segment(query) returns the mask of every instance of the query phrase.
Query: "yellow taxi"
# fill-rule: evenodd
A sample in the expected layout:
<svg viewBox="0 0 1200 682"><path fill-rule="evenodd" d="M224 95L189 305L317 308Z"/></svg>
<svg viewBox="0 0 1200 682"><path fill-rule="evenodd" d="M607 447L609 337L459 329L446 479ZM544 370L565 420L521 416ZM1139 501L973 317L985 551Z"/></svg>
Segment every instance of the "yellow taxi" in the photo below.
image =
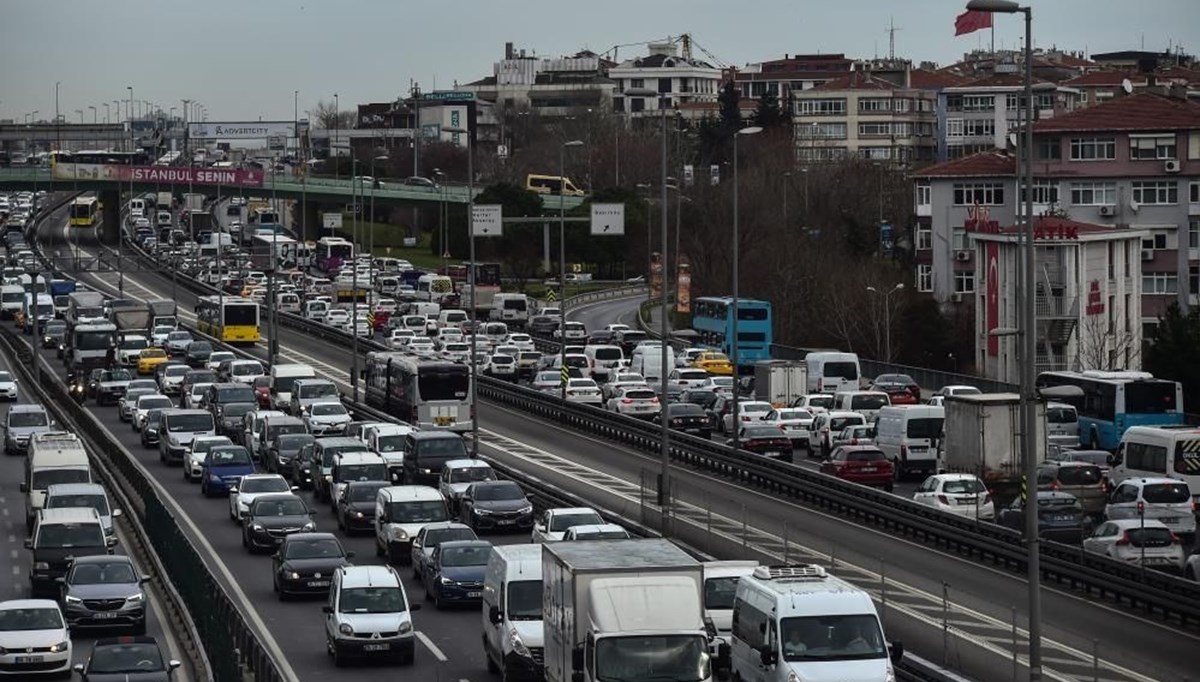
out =
<svg viewBox="0 0 1200 682"><path fill-rule="evenodd" d="M137 371L139 375L149 375L154 373L157 366L169 360L167 352L163 348L154 347L142 350L138 356L137 367Z"/></svg>
<svg viewBox="0 0 1200 682"><path fill-rule="evenodd" d="M691 363L692 367L704 370L711 374L725 376L731 376L733 373L733 366L729 359L724 353L718 352L702 352Z"/></svg>

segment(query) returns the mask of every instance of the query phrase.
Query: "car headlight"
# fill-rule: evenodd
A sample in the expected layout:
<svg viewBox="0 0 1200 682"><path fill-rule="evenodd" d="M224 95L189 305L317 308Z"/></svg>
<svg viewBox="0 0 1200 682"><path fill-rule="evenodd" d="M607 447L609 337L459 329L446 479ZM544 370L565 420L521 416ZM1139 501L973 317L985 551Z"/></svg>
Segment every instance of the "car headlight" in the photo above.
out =
<svg viewBox="0 0 1200 682"><path fill-rule="evenodd" d="M33 566L34 570L49 570L49 562L35 562Z"/></svg>
<svg viewBox="0 0 1200 682"><path fill-rule="evenodd" d="M210 482L221 483L223 483L222 482L221 478L217 475L213 474L210 474L209 478Z"/></svg>
<svg viewBox="0 0 1200 682"><path fill-rule="evenodd" d="M400 634L406 634L412 631L413 627L411 622L408 621L401 623L398 630Z"/></svg>
<svg viewBox="0 0 1200 682"><path fill-rule="evenodd" d="M533 505L528 505L516 511L519 514L523 514L532 513L533 509Z"/></svg>
<svg viewBox="0 0 1200 682"><path fill-rule="evenodd" d="M522 657L531 658L532 654L521 639L515 628L509 631L509 641L513 652Z"/></svg>
<svg viewBox="0 0 1200 682"><path fill-rule="evenodd" d="M787 682L804 682L794 671L790 671L787 678Z"/></svg>
<svg viewBox="0 0 1200 682"><path fill-rule="evenodd" d="M338 630L341 634L348 635L353 635L353 629L351 625L347 623L342 623L338 626Z"/></svg>
<svg viewBox="0 0 1200 682"><path fill-rule="evenodd" d="M439 577L439 583L444 586L454 585L456 582L450 579L443 577Z"/></svg>
<svg viewBox="0 0 1200 682"><path fill-rule="evenodd" d="M130 604L134 604L141 603L144 598L144 594L139 593L126 598L126 602Z"/></svg>
<svg viewBox="0 0 1200 682"><path fill-rule="evenodd" d="M71 595L66 595L64 598L65 603L69 605L77 605L82 604L82 599Z"/></svg>
<svg viewBox="0 0 1200 682"><path fill-rule="evenodd" d="M357 512L355 512L355 518L361 519L365 515L360 511Z"/></svg>
<svg viewBox="0 0 1200 682"><path fill-rule="evenodd" d="M59 653L64 652L68 650L70 646L70 641L63 641L52 645L49 649L49 653Z"/></svg>
<svg viewBox="0 0 1200 682"><path fill-rule="evenodd" d="M258 523L254 523L251 527L253 531L260 532L264 531L264 527L260 524Z"/></svg>
<svg viewBox="0 0 1200 682"><path fill-rule="evenodd" d="M301 530L308 531L314 531L316 526L315 523L310 521L303 526Z"/></svg>
<svg viewBox="0 0 1200 682"><path fill-rule="evenodd" d="M490 510L476 507L473 510L474 513L480 515L491 515L493 512Z"/></svg>
<svg viewBox="0 0 1200 682"><path fill-rule="evenodd" d="M406 541L408 538L408 534L403 528L396 526L390 526L388 532L390 539L396 541Z"/></svg>
<svg viewBox="0 0 1200 682"><path fill-rule="evenodd" d="M896 682L896 677L893 666L889 660L887 667L885 682Z"/></svg>
<svg viewBox="0 0 1200 682"><path fill-rule="evenodd" d="M293 580L297 580L301 577L300 576L298 572L292 572L288 574L288 577Z"/></svg>
<svg viewBox="0 0 1200 682"><path fill-rule="evenodd" d="M331 474L328 474L323 476L324 480L327 482L332 482L332 478Z"/></svg>

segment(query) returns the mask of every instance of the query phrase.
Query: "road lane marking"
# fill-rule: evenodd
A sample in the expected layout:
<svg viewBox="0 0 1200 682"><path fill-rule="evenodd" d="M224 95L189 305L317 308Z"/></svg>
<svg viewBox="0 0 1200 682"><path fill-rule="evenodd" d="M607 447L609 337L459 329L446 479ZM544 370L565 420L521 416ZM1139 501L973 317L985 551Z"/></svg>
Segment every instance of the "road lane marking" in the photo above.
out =
<svg viewBox="0 0 1200 682"><path fill-rule="evenodd" d="M448 661L448 659L444 653L421 631L417 631L416 634L417 638L430 650L438 661L444 663Z"/></svg>

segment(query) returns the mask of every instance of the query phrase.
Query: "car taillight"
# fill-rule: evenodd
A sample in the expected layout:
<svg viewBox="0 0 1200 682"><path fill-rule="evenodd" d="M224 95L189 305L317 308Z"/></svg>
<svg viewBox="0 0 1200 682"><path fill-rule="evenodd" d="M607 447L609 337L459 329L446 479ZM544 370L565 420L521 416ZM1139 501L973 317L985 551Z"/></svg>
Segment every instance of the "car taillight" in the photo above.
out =
<svg viewBox="0 0 1200 682"><path fill-rule="evenodd" d="M631 399L627 398L623 398L622 401L623 404L632 404L634 401Z"/></svg>
<svg viewBox="0 0 1200 682"><path fill-rule="evenodd" d="M984 497L982 504L988 504L991 502L991 498L990 494L985 494Z"/></svg>
<svg viewBox="0 0 1200 682"><path fill-rule="evenodd" d="M1130 538L1127 530L1122 534L1121 538L1116 541L1114 545L1121 546L1125 546L1130 545Z"/></svg>
<svg viewBox="0 0 1200 682"><path fill-rule="evenodd" d="M1180 539L1175 533L1171 533L1172 544L1177 545L1181 544L1181 540Z"/></svg>
<svg viewBox="0 0 1200 682"><path fill-rule="evenodd" d="M944 494L940 494L936 497L940 503L944 505L949 505L950 501L948 497Z"/></svg>
<svg viewBox="0 0 1200 682"><path fill-rule="evenodd" d="M744 414L740 417L742 421L751 421L751 417Z"/></svg>
<svg viewBox="0 0 1200 682"><path fill-rule="evenodd" d="M1059 482L1056 480L1051 482L1050 488L1052 491L1056 491L1060 490L1061 486Z"/></svg>
<svg viewBox="0 0 1200 682"><path fill-rule="evenodd" d="M649 399L651 403L657 404L659 401L659 397L655 396Z"/></svg>
<svg viewBox="0 0 1200 682"><path fill-rule="evenodd" d="M758 439L751 439L743 443L743 447L750 447L757 446L761 444Z"/></svg>

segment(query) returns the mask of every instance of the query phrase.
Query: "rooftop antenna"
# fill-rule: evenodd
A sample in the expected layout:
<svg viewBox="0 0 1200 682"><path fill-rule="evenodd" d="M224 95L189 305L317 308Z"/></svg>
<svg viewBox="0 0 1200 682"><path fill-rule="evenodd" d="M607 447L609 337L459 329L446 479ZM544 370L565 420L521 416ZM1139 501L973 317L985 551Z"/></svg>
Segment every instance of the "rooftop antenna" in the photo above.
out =
<svg viewBox="0 0 1200 682"><path fill-rule="evenodd" d="M889 28L884 32L887 32L889 36L889 51L888 55L890 61L895 59L895 33L904 29L895 27L893 17L889 17Z"/></svg>

